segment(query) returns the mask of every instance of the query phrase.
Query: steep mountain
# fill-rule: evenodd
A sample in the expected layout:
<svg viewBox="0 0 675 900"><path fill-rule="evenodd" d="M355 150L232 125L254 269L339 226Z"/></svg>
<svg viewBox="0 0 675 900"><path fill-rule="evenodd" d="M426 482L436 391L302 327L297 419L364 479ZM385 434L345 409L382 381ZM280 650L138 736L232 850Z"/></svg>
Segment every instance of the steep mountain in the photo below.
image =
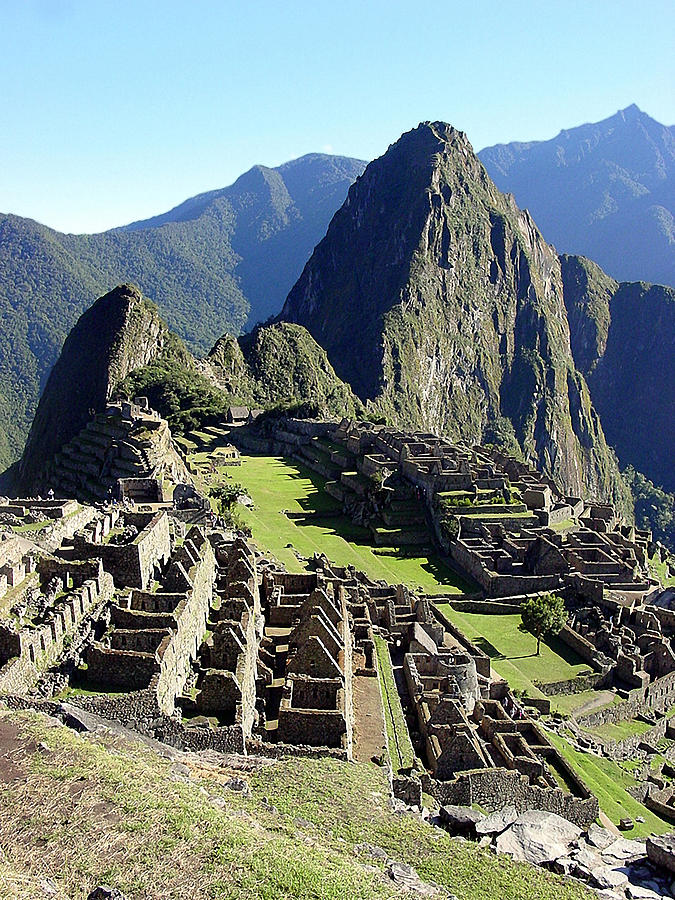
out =
<svg viewBox="0 0 675 900"><path fill-rule="evenodd" d="M425 123L405 134L356 181L286 301L280 319L304 325L325 350L338 376L349 382L360 398L395 422L479 441L488 426L509 420L519 444L531 460L565 484L570 492L625 500L625 492L585 382L573 363L559 258L541 236L529 214L497 190L463 134L443 123Z"/></svg>
<svg viewBox="0 0 675 900"><path fill-rule="evenodd" d="M118 386L130 372L162 356L186 362L190 355L168 330L154 305L144 298L138 288L124 284L98 299L78 320L65 342L60 357L50 373L31 428L23 455L16 469L17 482L28 490L36 481L38 475L58 451L85 426L93 411L102 412Z"/></svg>
<svg viewBox="0 0 675 900"><path fill-rule="evenodd" d="M668 287L638 283L616 283L602 272L597 265L582 257L562 256L561 261L565 300L569 319L573 354L578 367L587 378L594 406L599 412L607 438L616 450L622 467L630 465L668 491L675 491L675 459L672 448L675 418L675 290Z"/></svg>
<svg viewBox="0 0 675 900"><path fill-rule="evenodd" d="M229 404L248 405L265 409L297 407L310 416L361 416L364 408L348 386L338 379L324 352L302 326L282 323L259 327L241 339L224 334L205 359L196 359L163 321L155 304L145 298L137 287L125 283L97 300L78 320L65 341L60 355L50 374L38 406L22 458L2 476L2 490L32 493L44 489L46 472L52 459L91 421L93 411L100 414L110 400L144 394L177 433L223 418Z"/></svg>
<svg viewBox="0 0 675 900"><path fill-rule="evenodd" d="M529 209L544 234L559 250L592 258L616 279L675 285L675 126L660 125L634 104L605 120L562 131L552 140L497 145L484 149L479 155L488 172L500 190L513 193L520 207Z"/></svg>
<svg viewBox="0 0 675 900"><path fill-rule="evenodd" d="M338 378L324 351L302 326L284 323L258 327L251 333L239 338L226 334L218 340L206 358L196 359L189 354L179 359L164 355L134 371L118 386L117 394L121 396L147 395L152 407L168 420L173 431L180 432L222 420L230 405L241 405L268 410L276 408L297 409L302 415L324 417L361 416L364 411L361 403L348 386Z"/></svg>
<svg viewBox="0 0 675 900"><path fill-rule="evenodd" d="M232 396L239 396L252 405L263 407L312 405L315 416L338 415L359 416L364 413L364 407L348 386L338 378L324 351L304 327L299 325L280 322L257 328L237 340L227 335L220 339L204 361L206 371L219 387Z"/></svg>
<svg viewBox="0 0 675 900"><path fill-rule="evenodd" d="M0 467L20 454L41 390L69 329L91 300L119 282L132 281L157 302L168 323L196 353L205 353L225 330L237 333L278 311L317 241L322 237L333 213L342 204L349 185L366 165L357 160L314 153L274 169L258 166L241 176L232 186L194 197L164 215L97 235L66 235L15 215L0 215L0 315L4 324L0 338Z"/></svg>

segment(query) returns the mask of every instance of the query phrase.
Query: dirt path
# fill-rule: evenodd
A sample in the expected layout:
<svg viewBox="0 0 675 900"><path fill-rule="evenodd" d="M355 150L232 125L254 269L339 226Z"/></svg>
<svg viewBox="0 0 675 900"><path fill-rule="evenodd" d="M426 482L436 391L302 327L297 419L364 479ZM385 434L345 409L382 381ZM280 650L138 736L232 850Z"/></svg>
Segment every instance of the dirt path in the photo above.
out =
<svg viewBox="0 0 675 900"><path fill-rule="evenodd" d="M369 761L374 758L379 758L385 751L386 746L385 729L378 681L377 677L372 677L359 675L354 677L353 682L354 724L354 743L353 750L354 758L358 761Z"/></svg>
<svg viewBox="0 0 675 900"><path fill-rule="evenodd" d="M576 719L592 711L593 709L611 704L615 696L614 692L607 690L597 692L597 696L583 704L572 713L572 717Z"/></svg>
<svg viewBox="0 0 675 900"><path fill-rule="evenodd" d="M600 811L599 816L600 821L603 827L618 837L623 837L625 836L618 828L606 815L606 814Z"/></svg>

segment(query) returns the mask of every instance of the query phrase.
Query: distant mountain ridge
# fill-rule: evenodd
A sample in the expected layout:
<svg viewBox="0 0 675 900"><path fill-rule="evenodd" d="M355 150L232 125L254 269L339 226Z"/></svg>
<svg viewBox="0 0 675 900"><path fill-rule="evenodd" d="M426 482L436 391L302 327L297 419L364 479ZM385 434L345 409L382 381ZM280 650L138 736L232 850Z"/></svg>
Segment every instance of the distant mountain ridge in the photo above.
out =
<svg viewBox="0 0 675 900"><path fill-rule="evenodd" d="M118 283L132 282L157 303L167 323L198 353L206 353L225 330L236 334L277 312L354 179L364 170L363 161L323 154L310 154L273 169L256 165L229 187L201 194L158 217L94 235L63 234L33 221L13 215L0 215L0 315L4 324L0 335L0 467L19 457L41 390L69 330L92 301Z"/></svg>
<svg viewBox="0 0 675 900"><path fill-rule="evenodd" d="M675 126L661 125L633 104L600 122L563 130L552 140L500 144L481 150L479 157L500 190L513 193L519 206L530 211L547 240L552 242L559 252L582 255L593 259L610 275L620 281L645 281L675 286Z"/></svg>

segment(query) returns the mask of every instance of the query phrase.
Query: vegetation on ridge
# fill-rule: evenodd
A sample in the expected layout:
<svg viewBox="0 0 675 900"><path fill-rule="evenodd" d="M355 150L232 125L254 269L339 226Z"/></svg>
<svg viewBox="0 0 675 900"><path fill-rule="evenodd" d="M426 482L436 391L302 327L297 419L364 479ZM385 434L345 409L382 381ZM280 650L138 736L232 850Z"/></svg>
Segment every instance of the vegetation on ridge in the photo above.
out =
<svg viewBox="0 0 675 900"><path fill-rule="evenodd" d="M0 469L19 457L41 390L70 328L90 303L117 284L131 280L156 302L169 325L196 353L205 353L223 331L240 333L246 326L276 313L352 182L363 169L362 161L315 153L273 169L256 166L229 187L193 198L165 215L95 235L63 234L26 218L0 214L0 314L4 324L0 340Z"/></svg>
<svg viewBox="0 0 675 900"><path fill-rule="evenodd" d="M635 518L636 526L641 529L651 529L653 538L660 541L675 555L675 493L667 492L657 486L630 465L622 474L631 491L635 502Z"/></svg>

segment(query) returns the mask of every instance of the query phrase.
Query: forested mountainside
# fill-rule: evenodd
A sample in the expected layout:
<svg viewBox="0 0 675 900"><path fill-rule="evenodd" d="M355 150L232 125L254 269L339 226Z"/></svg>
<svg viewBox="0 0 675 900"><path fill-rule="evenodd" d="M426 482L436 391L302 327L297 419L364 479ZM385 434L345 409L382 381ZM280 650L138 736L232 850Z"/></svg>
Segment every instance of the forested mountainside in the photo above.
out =
<svg viewBox="0 0 675 900"><path fill-rule="evenodd" d="M581 257L561 256L565 300L570 326L573 353L577 365L587 379L594 405L600 416L607 439L617 452L622 467L631 466L668 491L675 491L675 458L672 451L675 417L675 290L665 286L640 283L617 283L592 262Z"/></svg>
<svg viewBox="0 0 675 900"><path fill-rule="evenodd" d="M366 165L358 160L313 153L273 169L256 165L229 187L196 196L162 216L95 235L66 235L16 215L0 215L0 311L3 327L0 337L0 466L19 457L41 392L67 333L94 298L121 282L134 282L157 303L168 323L196 353L205 353L225 330L236 334L277 312L350 185Z"/></svg>

